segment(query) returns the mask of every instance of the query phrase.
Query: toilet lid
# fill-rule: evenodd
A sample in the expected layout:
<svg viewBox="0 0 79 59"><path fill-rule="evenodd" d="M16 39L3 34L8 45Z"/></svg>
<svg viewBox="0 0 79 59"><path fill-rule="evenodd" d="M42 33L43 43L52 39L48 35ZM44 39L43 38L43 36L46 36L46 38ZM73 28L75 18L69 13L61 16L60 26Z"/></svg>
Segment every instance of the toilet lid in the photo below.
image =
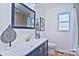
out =
<svg viewBox="0 0 79 59"><path fill-rule="evenodd" d="M57 47L56 46L56 44L54 43L48 43L48 47L53 48Z"/></svg>

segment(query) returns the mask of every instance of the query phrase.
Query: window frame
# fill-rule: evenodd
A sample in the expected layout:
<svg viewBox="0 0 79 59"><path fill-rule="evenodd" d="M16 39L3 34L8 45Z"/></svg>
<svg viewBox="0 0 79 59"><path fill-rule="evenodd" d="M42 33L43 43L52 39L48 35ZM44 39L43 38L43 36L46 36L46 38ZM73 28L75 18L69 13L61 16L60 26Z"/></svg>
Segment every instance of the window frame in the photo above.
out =
<svg viewBox="0 0 79 59"><path fill-rule="evenodd" d="M57 21L58 19L58 23L57 27L58 31L63 32L69 32L70 31L70 12L67 12L63 13L59 13L57 17L58 17ZM69 20L69 21L63 21L59 22L59 16L62 15L66 15L64 14L69 14L69 18L68 16ZM68 23L69 25L69 30L65 29L63 30L62 28L61 30L59 29L60 23Z"/></svg>

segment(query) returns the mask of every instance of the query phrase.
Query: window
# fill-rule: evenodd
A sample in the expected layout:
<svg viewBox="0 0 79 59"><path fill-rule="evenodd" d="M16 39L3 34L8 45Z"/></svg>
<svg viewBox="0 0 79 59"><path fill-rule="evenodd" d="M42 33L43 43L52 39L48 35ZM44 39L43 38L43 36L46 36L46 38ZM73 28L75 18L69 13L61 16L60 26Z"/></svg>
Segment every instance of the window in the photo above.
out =
<svg viewBox="0 0 79 59"><path fill-rule="evenodd" d="M62 13L58 15L58 30L61 31L69 31L70 27L69 28L70 18L70 13Z"/></svg>

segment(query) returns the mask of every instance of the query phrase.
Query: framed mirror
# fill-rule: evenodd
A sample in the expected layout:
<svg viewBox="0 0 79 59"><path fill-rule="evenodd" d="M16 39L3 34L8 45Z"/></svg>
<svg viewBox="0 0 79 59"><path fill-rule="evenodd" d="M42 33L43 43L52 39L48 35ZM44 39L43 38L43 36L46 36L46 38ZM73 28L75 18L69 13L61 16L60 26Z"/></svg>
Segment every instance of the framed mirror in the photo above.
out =
<svg viewBox="0 0 79 59"><path fill-rule="evenodd" d="M11 23L13 28L22 28L31 29L35 29L35 11L30 8L24 4L22 3L12 3L12 19Z"/></svg>

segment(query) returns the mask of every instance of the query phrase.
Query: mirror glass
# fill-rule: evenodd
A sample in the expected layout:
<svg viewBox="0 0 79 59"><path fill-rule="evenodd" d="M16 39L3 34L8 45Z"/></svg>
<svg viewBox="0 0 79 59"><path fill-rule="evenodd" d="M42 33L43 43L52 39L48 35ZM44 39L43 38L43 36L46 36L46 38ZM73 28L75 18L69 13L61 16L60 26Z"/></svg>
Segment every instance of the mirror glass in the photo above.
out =
<svg viewBox="0 0 79 59"><path fill-rule="evenodd" d="M14 3L16 4L12 4L12 6L13 10L12 8L13 12L12 17L15 17L13 18L12 19L12 26L15 28L28 28L32 29L35 28L35 11L29 8L29 7L22 3Z"/></svg>

